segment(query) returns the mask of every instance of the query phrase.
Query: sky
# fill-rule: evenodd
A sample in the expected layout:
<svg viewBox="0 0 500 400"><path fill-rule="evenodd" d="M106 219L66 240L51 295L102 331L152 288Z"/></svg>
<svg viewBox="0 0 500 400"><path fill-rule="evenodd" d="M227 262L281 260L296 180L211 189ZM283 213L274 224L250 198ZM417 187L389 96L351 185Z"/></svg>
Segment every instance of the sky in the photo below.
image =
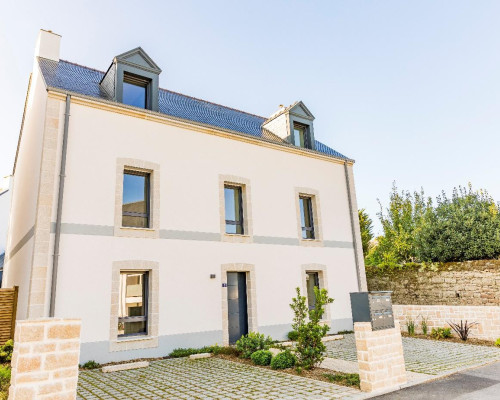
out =
<svg viewBox="0 0 500 400"><path fill-rule="evenodd" d="M62 35L60 58L105 71L114 56L138 46L142 47L163 70L159 80L161 87L263 116L269 116L280 107L301 99L315 116L314 131L317 139L357 161L354 167L358 206L366 209L374 221L379 210L378 199L386 206L393 181L401 189L418 190L422 187L431 197L469 182L476 188L484 188L500 202L500 1L495 0L321 1L275 0L259 1L109 1L3 1L0 19L0 118L0 175L9 175L12 170L38 29L47 29ZM376 232L381 226L375 221Z"/></svg>

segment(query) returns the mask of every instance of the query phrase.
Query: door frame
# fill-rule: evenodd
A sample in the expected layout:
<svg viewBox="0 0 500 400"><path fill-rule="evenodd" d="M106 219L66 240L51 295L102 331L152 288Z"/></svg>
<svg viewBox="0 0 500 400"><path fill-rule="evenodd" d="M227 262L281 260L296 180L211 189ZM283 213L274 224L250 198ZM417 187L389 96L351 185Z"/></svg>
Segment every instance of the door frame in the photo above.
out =
<svg viewBox="0 0 500 400"><path fill-rule="evenodd" d="M222 333L223 345L225 346L229 345L229 325L228 310L227 287L227 272L246 272L247 305L248 325L248 332L258 332L257 313L255 274L255 267L253 264L234 263L230 264L221 264L221 289Z"/></svg>

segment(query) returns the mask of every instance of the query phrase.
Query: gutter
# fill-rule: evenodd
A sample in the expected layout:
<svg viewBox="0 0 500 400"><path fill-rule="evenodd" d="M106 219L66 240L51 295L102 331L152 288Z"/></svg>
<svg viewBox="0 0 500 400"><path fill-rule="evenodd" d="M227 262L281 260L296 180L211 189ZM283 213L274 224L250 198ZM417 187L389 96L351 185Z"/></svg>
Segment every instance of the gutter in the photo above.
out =
<svg viewBox="0 0 500 400"><path fill-rule="evenodd" d="M361 292L362 288L360 270L360 265L358 254L358 242L356 237L355 228L354 212L353 207L352 200L350 183L348 171L348 165L347 160L344 164L344 168L346 181L346 185L348 198L349 211L350 215L351 227L352 236L354 252L356 271L358 287L358 291Z"/></svg>
<svg viewBox="0 0 500 400"><path fill-rule="evenodd" d="M54 247L51 286L50 302L49 317L54 317L58 268L59 260L59 250L61 230L61 223L63 199L65 176L67 148L70 108L71 96L67 93L66 100L64 126L60 168L58 196L55 229Z"/></svg>

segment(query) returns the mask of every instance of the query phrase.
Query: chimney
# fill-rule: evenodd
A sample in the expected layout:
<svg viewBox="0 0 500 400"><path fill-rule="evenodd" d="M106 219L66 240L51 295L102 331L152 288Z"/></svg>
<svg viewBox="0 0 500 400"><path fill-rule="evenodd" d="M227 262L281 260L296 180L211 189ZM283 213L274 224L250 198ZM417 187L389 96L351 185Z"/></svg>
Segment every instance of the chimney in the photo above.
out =
<svg viewBox="0 0 500 400"><path fill-rule="evenodd" d="M35 57L39 57L49 59L55 61L59 61L60 46L61 36L50 31L40 29L38 37L35 52Z"/></svg>

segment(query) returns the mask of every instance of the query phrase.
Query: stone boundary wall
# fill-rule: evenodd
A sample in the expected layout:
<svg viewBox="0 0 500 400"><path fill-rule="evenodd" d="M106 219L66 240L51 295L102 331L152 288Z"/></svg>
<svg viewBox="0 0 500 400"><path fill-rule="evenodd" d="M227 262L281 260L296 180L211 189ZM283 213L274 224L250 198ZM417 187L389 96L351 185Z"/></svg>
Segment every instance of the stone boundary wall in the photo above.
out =
<svg viewBox="0 0 500 400"><path fill-rule="evenodd" d="M388 269L377 272L377 267L367 267L367 280L369 291L375 291L386 290L393 291L392 300L393 304L412 305L444 305L477 306L500 306L500 260L480 260L455 263L447 263L439 265L436 271L428 269L421 270L418 266L392 270Z"/></svg>
<svg viewBox="0 0 500 400"><path fill-rule="evenodd" d="M78 364L79 360L81 321L74 319L59 319L51 318L47 319L27 320L17 321L14 342L14 350L11 363L12 367L11 384L9 395L10 400L32 399L49 400L76 400L76 393L78 377Z"/></svg>
<svg viewBox="0 0 500 400"><path fill-rule="evenodd" d="M454 306L432 305L393 305L394 319L400 322L402 331L407 331L406 319L409 317L416 321L416 333L422 333L421 326L421 321L423 317L428 319L428 332L430 333L433 327L450 327L448 322L460 323L460 320L479 323L471 329L470 337L487 340L495 340L500 337L500 306ZM454 336L457 336L453 330Z"/></svg>
<svg viewBox="0 0 500 400"><path fill-rule="evenodd" d="M356 322L354 326L361 390L367 392L379 391L400 386L407 382L402 342L399 323L395 320L395 328L373 331L370 322Z"/></svg>

